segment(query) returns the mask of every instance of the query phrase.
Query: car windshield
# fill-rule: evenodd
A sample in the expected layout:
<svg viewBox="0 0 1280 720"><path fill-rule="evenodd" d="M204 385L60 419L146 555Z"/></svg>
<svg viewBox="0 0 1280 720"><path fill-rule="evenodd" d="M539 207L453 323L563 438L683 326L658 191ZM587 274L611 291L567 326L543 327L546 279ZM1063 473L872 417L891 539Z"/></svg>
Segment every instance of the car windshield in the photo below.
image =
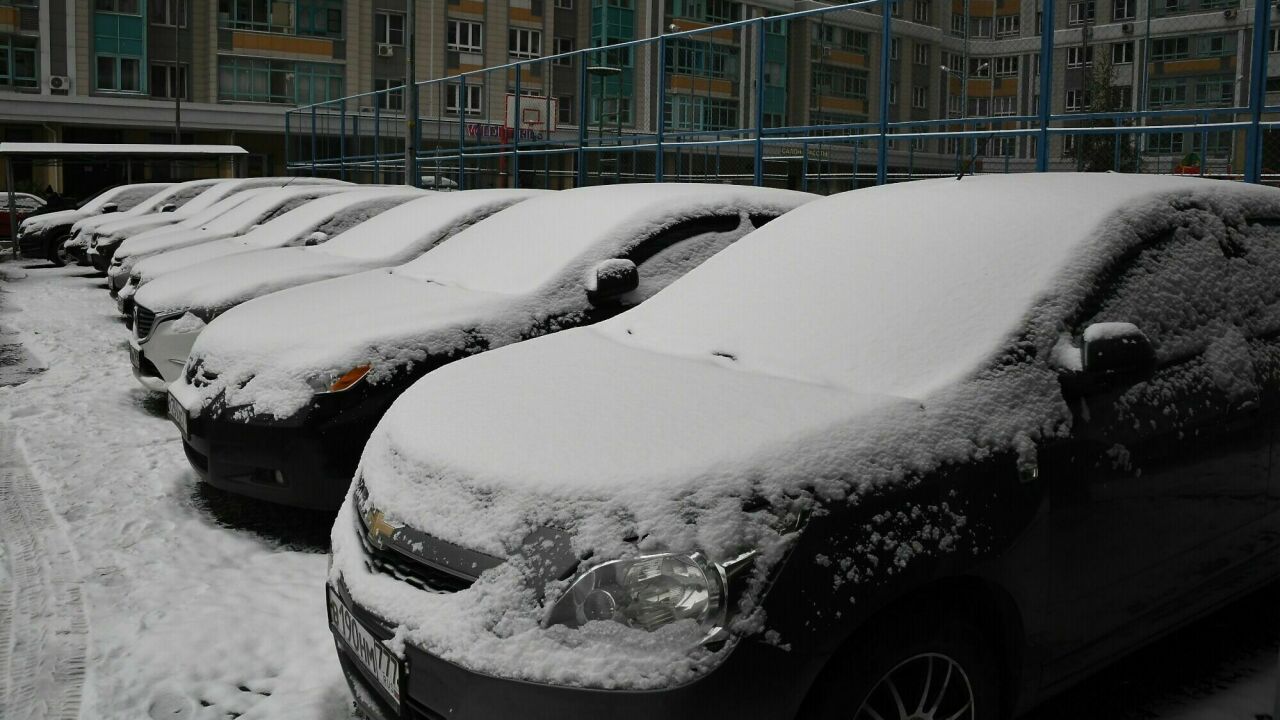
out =
<svg viewBox="0 0 1280 720"><path fill-rule="evenodd" d="M220 181L199 181L192 183L183 183L172 187L135 206L128 214L138 215L156 211L168 204L172 204L180 208L209 189L214 184Z"/></svg>
<svg viewBox="0 0 1280 720"><path fill-rule="evenodd" d="M265 190L250 190L237 193L217 203L198 217L204 220L198 223L193 219L189 222L194 226L210 232L219 233L226 232L238 234L248 229L278 208L307 202L322 193L309 193L298 195L287 192L282 194L279 190L273 188Z"/></svg>
<svg viewBox="0 0 1280 720"><path fill-rule="evenodd" d="M118 206L119 211L127 211L161 191L165 186L161 184L140 186L125 186L107 200L102 203L113 202ZM101 206L100 204L90 209L96 209Z"/></svg>
<svg viewBox="0 0 1280 720"><path fill-rule="evenodd" d="M243 239L247 244L260 247L277 247L297 241L305 233L324 232L327 237L331 238L389 209L421 196L421 191L383 190L375 193L363 192L338 193L333 197L316 202L309 201L297 208L262 224Z"/></svg>
<svg viewBox="0 0 1280 720"><path fill-rule="evenodd" d="M842 193L812 203L779 218L711 260L642 305L599 329L614 339L667 354L712 359L740 369L851 389L918 397L973 372L1020 328L1031 305L1045 294L1105 218L1136 199L1173 185L1168 179L1135 185L1119 174L1039 176L1033 185L1017 175L924 181ZM1015 214L996 208L1019 207Z"/></svg>

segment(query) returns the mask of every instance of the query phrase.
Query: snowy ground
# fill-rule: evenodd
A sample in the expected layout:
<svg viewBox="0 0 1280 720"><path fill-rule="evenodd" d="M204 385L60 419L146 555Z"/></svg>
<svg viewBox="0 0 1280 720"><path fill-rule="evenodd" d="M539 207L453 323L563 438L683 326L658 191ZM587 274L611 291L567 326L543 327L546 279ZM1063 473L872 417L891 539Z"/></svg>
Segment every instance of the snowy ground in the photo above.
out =
<svg viewBox="0 0 1280 720"><path fill-rule="evenodd" d="M351 706L326 627L323 590L327 517L278 511L199 488L164 412L164 399L147 394L131 376L126 355L126 333L99 278L84 268L51 269L38 262L0 262L0 366L19 366L7 376L26 383L8 388L0 375L0 716L8 720L35 718L117 718L350 720ZM1160 718L1166 720L1254 720L1270 716L1275 687L1276 639L1280 634L1280 588L1273 588L1144 652L1033 714L1035 720L1075 720L1079 718Z"/></svg>

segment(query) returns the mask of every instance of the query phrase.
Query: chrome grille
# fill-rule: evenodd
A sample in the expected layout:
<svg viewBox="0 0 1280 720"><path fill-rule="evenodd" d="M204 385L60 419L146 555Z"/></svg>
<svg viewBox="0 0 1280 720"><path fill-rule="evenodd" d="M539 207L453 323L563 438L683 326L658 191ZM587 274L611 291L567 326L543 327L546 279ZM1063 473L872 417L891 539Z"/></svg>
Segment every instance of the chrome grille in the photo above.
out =
<svg viewBox="0 0 1280 720"><path fill-rule="evenodd" d="M135 337L141 340L148 338L152 331L155 322L156 316L154 312L142 306L135 303L134 308L134 325Z"/></svg>
<svg viewBox="0 0 1280 720"><path fill-rule="evenodd" d="M449 594L463 590L471 586L474 581L456 576L409 557L393 549L377 548L368 540L368 532L361 519L357 518L355 522L357 534L361 541L365 556L365 563L369 570L385 574L425 591L438 594Z"/></svg>

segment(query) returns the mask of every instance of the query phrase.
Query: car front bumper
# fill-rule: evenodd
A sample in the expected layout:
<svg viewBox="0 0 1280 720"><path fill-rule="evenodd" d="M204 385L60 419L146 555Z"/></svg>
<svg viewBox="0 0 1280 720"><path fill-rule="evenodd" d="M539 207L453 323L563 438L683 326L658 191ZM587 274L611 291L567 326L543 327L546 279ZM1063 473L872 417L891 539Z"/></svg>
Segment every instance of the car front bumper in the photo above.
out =
<svg viewBox="0 0 1280 720"><path fill-rule="evenodd" d="M188 355L199 332L173 332L173 327L177 318L170 318L166 320L158 320L150 335L144 339L130 337L130 358L134 374L141 384L149 390L163 393L168 385L180 377Z"/></svg>
<svg viewBox="0 0 1280 720"><path fill-rule="evenodd" d="M433 655L410 644L405 645L400 713L396 711L330 623L341 667L357 704L366 716L380 720L474 720L494 718L519 718L530 720L598 717L613 720L684 720L713 720L719 718L795 718L808 685L798 657L777 647L750 640L739 642L721 664L692 682L666 689L629 691L550 685L478 673ZM392 627L354 602L344 585L340 582L329 585L344 605L376 639L385 640L392 636Z"/></svg>
<svg viewBox="0 0 1280 720"><path fill-rule="evenodd" d="M261 500L297 507L335 511L344 499L365 443L379 420L397 393L386 392L356 403L356 395L346 398L327 398L321 402L313 401L300 422L277 422L262 418L252 418L243 421L202 415L190 419L184 445L189 462L205 481L220 489Z"/></svg>

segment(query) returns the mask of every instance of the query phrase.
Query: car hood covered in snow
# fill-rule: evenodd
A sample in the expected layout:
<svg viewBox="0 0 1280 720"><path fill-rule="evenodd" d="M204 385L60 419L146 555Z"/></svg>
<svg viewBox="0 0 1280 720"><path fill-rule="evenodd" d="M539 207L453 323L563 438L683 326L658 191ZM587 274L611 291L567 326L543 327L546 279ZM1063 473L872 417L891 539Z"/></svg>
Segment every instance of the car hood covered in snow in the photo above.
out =
<svg viewBox="0 0 1280 720"><path fill-rule="evenodd" d="M72 223L95 213L81 209L66 209L28 217L21 222L20 227L23 231L30 232L42 231L48 227L65 224Z"/></svg>
<svg viewBox="0 0 1280 720"><path fill-rule="evenodd" d="M228 406L252 405L255 413L286 417L303 407L314 394L307 379L367 363L375 365L368 379L376 382L383 373L463 348L498 328L485 328L484 320L494 318L527 328L530 318L515 318L509 309L515 300L498 294L475 292L397 276L386 270L376 270L292 288L251 300L229 310L202 332L191 352L191 360L216 379L198 388L201 406L223 392Z"/></svg>

